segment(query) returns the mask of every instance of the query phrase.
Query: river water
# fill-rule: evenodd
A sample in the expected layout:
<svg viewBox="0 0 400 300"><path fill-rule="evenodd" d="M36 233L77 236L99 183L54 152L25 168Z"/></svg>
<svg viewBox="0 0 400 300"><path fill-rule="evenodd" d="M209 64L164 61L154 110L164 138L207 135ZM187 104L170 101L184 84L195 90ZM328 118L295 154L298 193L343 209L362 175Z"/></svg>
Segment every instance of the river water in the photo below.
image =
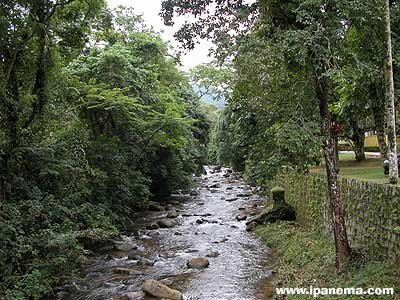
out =
<svg viewBox="0 0 400 300"><path fill-rule="evenodd" d="M261 211L265 203L265 199L252 192L243 182L238 175L229 173L227 168L216 172L207 167L207 175L197 178L198 186L191 195L171 197L171 201L164 206L165 211L148 211L138 213L135 217L135 232L128 232L119 239L129 244L134 244L138 248L127 251L118 251L108 247L101 249L88 260L83 275L83 279L69 286L60 295L59 299L80 300L127 299L122 295L132 291L140 291L145 279L156 279L182 292L185 300L265 300L272 299L272 290L269 281L272 271L271 253L253 234L246 231L245 221L239 218L250 217ZM148 225L166 217L168 213L175 210L178 216L173 219L178 224L172 228L167 228L148 230ZM207 257L210 263L207 269L195 270L187 268L187 261L193 257ZM138 266L138 260L143 257L155 263L151 266ZM128 274L121 273L118 268L133 270Z"/></svg>

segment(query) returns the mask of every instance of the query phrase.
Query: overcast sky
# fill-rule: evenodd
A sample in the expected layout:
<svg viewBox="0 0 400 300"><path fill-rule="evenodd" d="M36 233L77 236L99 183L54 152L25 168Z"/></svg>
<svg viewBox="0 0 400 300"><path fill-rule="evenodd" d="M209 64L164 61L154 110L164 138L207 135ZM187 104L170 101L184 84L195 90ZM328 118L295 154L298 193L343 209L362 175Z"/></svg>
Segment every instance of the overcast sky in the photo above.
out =
<svg viewBox="0 0 400 300"><path fill-rule="evenodd" d="M175 23L174 27L165 26L159 14L161 7L161 0L107 0L109 8L114 8L120 5L134 8L136 14L142 14L145 22L148 26L152 26L157 31L164 31L160 34L165 41L169 41L174 46L178 46L178 44L173 37L174 33L184 21L184 17L178 19L174 19ZM187 53L183 54L181 58L184 70L188 70L196 65L207 62L211 60L208 56L208 50L212 45L209 41L203 40L196 47L195 49Z"/></svg>

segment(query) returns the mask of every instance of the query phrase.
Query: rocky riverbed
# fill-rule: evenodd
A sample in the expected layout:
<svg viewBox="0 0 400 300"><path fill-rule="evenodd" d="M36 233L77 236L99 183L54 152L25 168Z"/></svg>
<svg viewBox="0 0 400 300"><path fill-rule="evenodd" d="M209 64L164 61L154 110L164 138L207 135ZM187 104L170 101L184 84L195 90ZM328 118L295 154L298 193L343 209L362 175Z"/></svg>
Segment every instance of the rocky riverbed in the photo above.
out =
<svg viewBox="0 0 400 300"><path fill-rule="evenodd" d="M100 250L88 260L82 279L61 289L57 295L57 299L76 300L162 299L221 300L266 300L272 298L272 290L269 284L269 278L272 272L270 253L253 234L246 231L246 220L260 212L265 204L265 198L260 197L242 182L239 175L227 168L207 168L207 174L197 179L198 187L189 195L175 195L164 204L150 203L148 211L141 212L134 216L136 221L134 232L128 232Z"/></svg>

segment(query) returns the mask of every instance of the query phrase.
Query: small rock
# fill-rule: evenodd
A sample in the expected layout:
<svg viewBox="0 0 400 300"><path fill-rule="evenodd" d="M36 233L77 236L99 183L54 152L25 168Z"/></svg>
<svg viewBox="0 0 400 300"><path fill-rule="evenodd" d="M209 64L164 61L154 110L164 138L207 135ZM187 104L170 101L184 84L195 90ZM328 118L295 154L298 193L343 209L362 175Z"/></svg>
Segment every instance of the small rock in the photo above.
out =
<svg viewBox="0 0 400 300"><path fill-rule="evenodd" d="M230 173L226 173L222 175L224 176L223 177L227 178L231 176L231 174Z"/></svg>
<svg viewBox="0 0 400 300"><path fill-rule="evenodd" d="M239 197L250 197L253 195L250 193L240 193L236 195Z"/></svg>
<svg viewBox="0 0 400 300"><path fill-rule="evenodd" d="M137 265L144 266L153 266L155 262L143 257L139 259L137 263Z"/></svg>
<svg viewBox="0 0 400 300"><path fill-rule="evenodd" d="M205 222L201 219L197 219L196 222L198 224L202 224Z"/></svg>
<svg viewBox="0 0 400 300"><path fill-rule="evenodd" d="M228 190L233 190L233 187L231 186L229 186L225 189Z"/></svg>
<svg viewBox="0 0 400 300"><path fill-rule="evenodd" d="M171 228L177 225L177 222L173 220L167 219L162 219L157 222L157 223L160 228Z"/></svg>
<svg viewBox="0 0 400 300"><path fill-rule="evenodd" d="M174 210L170 211L167 215L167 218L177 218L178 216L178 214L176 210Z"/></svg>
<svg viewBox="0 0 400 300"><path fill-rule="evenodd" d="M174 232L174 235L179 236L181 236L183 234L179 232Z"/></svg>
<svg viewBox="0 0 400 300"><path fill-rule="evenodd" d="M245 210L245 208L243 207L239 207L238 210Z"/></svg>
<svg viewBox="0 0 400 300"><path fill-rule="evenodd" d="M193 215L191 214L184 213L180 215L183 217L190 217Z"/></svg>
<svg viewBox="0 0 400 300"><path fill-rule="evenodd" d="M204 213L202 214L194 214L194 216L207 217L213 216L213 214L211 213Z"/></svg>
<svg viewBox="0 0 400 300"><path fill-rule="evenodd" d="M123 242L115 241L114 244L114 249L121 251L125 251L136 250L138 247L135 245L131 243L127 242Z"/></svg>
<svg viewBox="0 0 400 300"><path fill-rule="evenodd" d="M160 232L156 231L152 231L147 234L150 236L159 236L160 234Z"/></svg>
<svg viewBox="0 0 400 300"><path fill-rule="evenodd" d="M235 197L233 198L229 198L224 200L228 202L233 202L238 200L240 198Z"/></svg>
<svg viewBox="0 0 400 300"><path fill-rule="evenodd" d="M220 184L218 183L214 183L216 184L209 185L208 188L220 188Z"/></svg>
<svg viewBox="0 0 400 300"><path fill-rule="evenodd" d="M247 215L238 215L237 217L236 215L236 220L239 221L243 221L247 219Z"/></svg>
<svg viewBox="0 0 400 300"><path fill-rule="evenodd" d="M150 230L154 230L159 228L159 225L156 223L153 223L146 225L146 229Z"/></svg>
<svg viewBox="0 0 400 300"><path fill-rule="evenodd" d="M212 251L214 252L210 252L210 253L206 255L206 257L213 258L215 258L219 256L219 252L217 251Z"/></svg>
<svg viewBox="0 0 400 300"><path fill-rule="evenodd" d="M180 300L184 300L183 299L181 292L174 290L163 284L155 280L146 280L144 283L142 288L145 293L160 299Z"/></svg>
<svg viewBox="0 0 400 300"><path fill-rule="evenodd" d="M192 190L194 191L191 191L190 195L193 196L198 196L199 194L200 193L196 190Z"/></svg>
<svg viewBox="0 0 400 300"><path fill-rule="evenodd" d="M194 269L201 269L206 268L209 266L209 262L207 258L199 257L195 258L194 258L188 261L187 264L188 267Z"/></svg>
<svg viewBox="0 0 400 300"><path fill-rule="evenodd" d="M144 274L143 272L138 270L127 268L116 268L112 269L112 272L116 274L129 275L140 275Z"/></svg>
<svg viewBox="0 0 400 300"><path fill-rule="evenodd" d="M144 300L145 298L145 294L143 292L139 291L140 292L129 292L125 294L124 295L125 299L128 300Z"/></svg>

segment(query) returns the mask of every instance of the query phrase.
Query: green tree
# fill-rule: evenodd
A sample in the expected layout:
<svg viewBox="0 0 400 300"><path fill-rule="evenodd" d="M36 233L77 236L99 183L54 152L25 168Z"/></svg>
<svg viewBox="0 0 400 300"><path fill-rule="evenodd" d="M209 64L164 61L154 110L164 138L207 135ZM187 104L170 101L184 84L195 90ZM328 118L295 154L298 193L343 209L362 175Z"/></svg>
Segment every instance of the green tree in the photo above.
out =
<svg viewBox="0 0 400 300"><path fill-rule="evenodd" d="M335 102L333 76L339 65L339 59L343 51L343 38L346 34L346 27L343 23L347 20L344 13L348 3L344 1L321 1L317 0L297 1L277 1L257 2L248 6L241 1L233 3L221 3L195 1L181 1L165 0L163 4L163 10L162 14L167 24L171 22L174 13L181 14L191 14L196 17L194 22L185 24L177 34L177 37L189 41L185 45L190 48L193 37L205 37L210 36L223 48L228 48L233 42L238 47L247 40L243 32L253 20L253 11L258 11L259 15L258 22L265 27L265 32L272 46L279 46L285 57L284 62L289 69L302 70L312 86L320 116L320 133L323 139L323 146L330 198L330 206L336 246L336 260L339 270L344 267L350 254L340 195L337 182L337 133L334 125L335 120L330 109L330 103ZM214 12L216 18L204 18L209 12L206 7L211 3L215 5ZM217 23L226 25L218 28ZM237 33L232 38L231 32Z"/></svg>

